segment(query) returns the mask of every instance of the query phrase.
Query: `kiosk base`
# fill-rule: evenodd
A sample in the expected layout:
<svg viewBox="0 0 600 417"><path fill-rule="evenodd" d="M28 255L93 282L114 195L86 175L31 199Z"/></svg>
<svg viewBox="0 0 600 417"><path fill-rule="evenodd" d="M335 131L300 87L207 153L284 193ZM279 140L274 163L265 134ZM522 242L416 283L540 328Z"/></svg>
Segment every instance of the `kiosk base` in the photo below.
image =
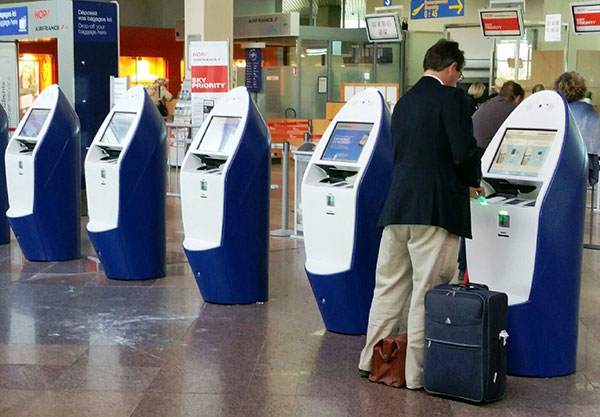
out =
<svg viewBox="0 0 600 417"><path fill-rule="evenodd" d="M17 240L26 259L30 261L50 262L71 260L80 258L80 252L78 231L69 234L72 237L52 234L50 240L43 237L49 237L48 233L44 234L36 216L32 214L21 217L9 217L10 224Z"/></svg>
<svg viewBox="0 0 600 417"><path fill-rule="evenodd" d="M263 262L259 259L249 259L250 262L244 262L238 254L223 247L199 251L192 251L184 249L203 299L207 302L219 304L250 304L258 302L264 302L268 300L268 252Z"/></svg>
<svg viewBox="0 0 600 417"><path fill-rule="evenodd" d="M328 331L345 334L363 335L367 332L369 313L373 294L374 282L369 286L370 290L366 288L357 288L358 283L364 286L365 276L374 276L373 272L369 274L353 269L344 272L330 275L321 275L312 273L306 270L307 275L310 283L325 326Z"/></svg>
<svg viewBox="0 0 600 417"><path fill-rule="evenodd" d="M164 249L161 253L160 243L156 244L155 251L152 247L130 248L126 248L121 235L118 229L114 229L102 232L88 232L91 241L97 253L105 273L108 278L118 280L143 280L161 278L166 275L166 260L164 256Z"/></svg>
<svg viewBox="0 0 600 417"><path fill-rule="evenodd" d="M576 369L577 333L571 334L569 328L577 329L577 327L562 326L549 329L539 325L539 323L549 323L534 316L547 315L542 309L531 302L509 306L507 330L509 334L507 358L507 373L516 376L543 377L556 377L572 374ZM560 314L567 314L565 311Z"/></svg>

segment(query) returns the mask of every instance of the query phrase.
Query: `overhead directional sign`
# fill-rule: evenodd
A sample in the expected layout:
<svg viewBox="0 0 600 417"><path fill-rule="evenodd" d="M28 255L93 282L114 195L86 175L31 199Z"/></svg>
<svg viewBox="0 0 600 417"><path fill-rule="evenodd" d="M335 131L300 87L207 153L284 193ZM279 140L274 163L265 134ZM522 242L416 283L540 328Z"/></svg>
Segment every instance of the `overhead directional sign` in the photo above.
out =
<svg viewBox="0 0 600 417"><path fill-rule="evenodd" d="M411 19L423 19L440 18L464 16L464 7L466 0L411 0Z"/></svg>

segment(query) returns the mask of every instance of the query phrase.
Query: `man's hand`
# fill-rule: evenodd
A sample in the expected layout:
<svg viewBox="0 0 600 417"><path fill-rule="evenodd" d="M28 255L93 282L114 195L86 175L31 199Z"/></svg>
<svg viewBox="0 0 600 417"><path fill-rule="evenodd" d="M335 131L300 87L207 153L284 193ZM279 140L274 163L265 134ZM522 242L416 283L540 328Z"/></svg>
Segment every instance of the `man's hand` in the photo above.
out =
<svg viewBox="0 0 600 417"><path fill-rule="evenodd" d="M484 188L482 187L473 188L475 187L469 187L470 198L477 199L481 196L484 196Z"/></svg>

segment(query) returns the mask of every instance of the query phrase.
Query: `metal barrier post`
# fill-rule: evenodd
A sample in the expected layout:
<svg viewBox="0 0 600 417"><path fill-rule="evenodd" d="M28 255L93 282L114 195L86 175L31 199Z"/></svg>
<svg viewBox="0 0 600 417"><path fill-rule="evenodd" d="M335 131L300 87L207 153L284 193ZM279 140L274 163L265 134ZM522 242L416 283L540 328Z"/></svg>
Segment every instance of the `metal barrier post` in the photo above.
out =
<svg viewBox="0 0 600 417"><path fill-rule="evenodd" d="M594 244L593 241L594 214L595 208L594 210L594 205L595 201L594 201L596 185L592 185L591 206L590 210L589 235L589 242L590 243L584 244L584 248L589 249L596 250L600 250L600 245Z"/></svg>
<svg viewBox="0 0 600 417"><path fill-rule="evenodd" d="M289 157L290 145L287 141L283 143L282 162L282 199L281 228L270 232L271 236L284 237L290 237L294 231L288 228L288 215L289 209L288 205L289 193Z"/></svg>
<svg viewBox="0 0 600 417"><path fill-rule="evenodd" d="M167 133L166 143L167 161L166 172L167 170L167 197L181 198L180 183L180 179L181 167L187 148L191 143L193 139L194 130L201 127L201 125L197 125L182 123L166 123ZM176 178L172 181L172 168L174 168Z"/></svg>

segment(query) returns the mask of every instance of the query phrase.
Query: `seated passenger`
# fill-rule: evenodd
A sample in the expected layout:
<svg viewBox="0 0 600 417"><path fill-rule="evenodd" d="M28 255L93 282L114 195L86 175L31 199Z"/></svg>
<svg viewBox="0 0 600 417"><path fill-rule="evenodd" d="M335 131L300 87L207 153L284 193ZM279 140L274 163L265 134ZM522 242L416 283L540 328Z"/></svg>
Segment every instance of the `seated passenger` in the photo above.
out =
<svg viewBox="0 0 600 417"><path fill-rule="evenodd" d="M481 148L486 149L493 137L504 121L523 99L525 94L523 88L517 83L513 81L506 81L502 87L498 95L481 104L479 108L473 115L473 121L474 135L477 141L477 145Z"/></svg>
<svg viewBox="0 0 600 417"><path fill-rule="evenodd" d="M561 74L555 81L554 88L563 95L569 104L570 110L578 127L587 149L589 162L589 181L590 185L595 185L598 181L599 164L598 160L600 153L600 118L594 109L592 105L584 101L586 94L587 88L585 79L577 72L572 71Z"/></svg>

